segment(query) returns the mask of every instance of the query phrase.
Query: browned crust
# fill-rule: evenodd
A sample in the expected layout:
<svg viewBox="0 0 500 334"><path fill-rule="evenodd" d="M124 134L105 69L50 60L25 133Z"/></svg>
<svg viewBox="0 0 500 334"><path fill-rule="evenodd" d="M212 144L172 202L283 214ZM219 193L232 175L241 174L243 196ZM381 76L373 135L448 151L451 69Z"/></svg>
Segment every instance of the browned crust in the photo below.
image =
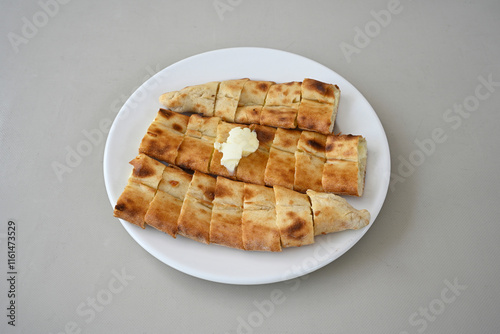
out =
<svg viewBox="0 0 500 334"><path fill-rule="evenodd" d="M295 156L293 153L282 151L273 147L272 147L270 151L269 157L265 172L264 179L266 185L271 186L282 186L293 190L294 181L295 167Z"/></svg>
<svg viewBox="0 0 500 334"><path fill-rule="evenodd" d="M175 163L176 165L193 170L197 170L205 173L209 173L209 165L211 160L212 154L214 150L213 143L209 142L196 138L185 136L184 139L179 148L177 157Z"/></svg>
<svg viewBox="0 0 500 334"><path fill-rule="evenodd" d="M322 179L322 183L324 191L338 194L359 196L358 187L358 171L359 165L357 162L341 160L329 160L324 167Z"/></svg>
<svg viewBox="0 0 500 334"><path fill-rule="evenodd" d="M329 160L333 159L354 161L358 161L359 158L358 153L358 145L361 138L362 140L362 136L356 135L349 135L331 135L327 136L326 147L326 158Z"/></svg>
<svg viewBox="0 0 500 334"><path fill-rule="evenodd" d="M153 200L156 190L138 182L130 181L129 182L120 196L114 208L114 216L125 220L142 228L144 228L144 218L151 202Z"/></svg>
<svg viewBox="0 0 500 334"><path fill-rule="evenodd" d="M319 191L323 191L322 181L323 169L326 160L309 154L305 152L296 151L295 154L295 168L294 185L293 189L300 192L304 192L309 189Z"/></svg>
<svg viewBox="0 0 500 334"><path fill-rule="evenodd" d="M147 224L170 235L175 238L177 233L177 223L181 210L183 204L183 200L178 199L167 193L158 190L151 203L144 219Z"/></svg>
<svg viewBox="0 0 500 334"><path fill-rule="evenodd" d="M313 222L310 204L308 196L280 186L275 186L274 190L276 201L277 224L279 228L280 232L281 243L283 247L298 247L314 243L314 233Z"/></svg>
<svg viewBox="0 0 500 334"><path fill-rule="evenodd" d="M281 251L281 247L279 230L276 224L275 202L273 189L263 186L245 183L244 188L244 203L242 217L242 238L245 250L268 251Z"/></svg>

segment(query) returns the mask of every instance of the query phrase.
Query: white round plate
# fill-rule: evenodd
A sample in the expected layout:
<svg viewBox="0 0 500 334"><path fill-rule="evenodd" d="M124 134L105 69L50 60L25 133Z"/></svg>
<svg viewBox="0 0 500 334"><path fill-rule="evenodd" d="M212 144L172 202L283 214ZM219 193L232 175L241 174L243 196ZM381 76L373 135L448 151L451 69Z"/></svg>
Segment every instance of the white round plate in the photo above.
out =
<svg viewBox="0 0 500 334"><path fill-rule="evenodd" d="M122 224L128 232L144 249L164 263L184 273L211 281L234 284L264 284L292 279L314 271L332 262L348 250L365 234L376 218L386 197L390 178L390 154L385 132L374 110L358 90L345 79L333 71L316 62L301 56L278 50L258 48L230 48L203 53L180 61L162 70L148 80L131 95L118 114L109 132L104 154L104 175L107 194L113 207L126 184L132 169L128 162L136 156L141 140L160 107L158 98L162 93L178 90L186 86L230 79L243 78L280 82L301 81L305 78L313 78L324 82L337 84L342 89L335 131L347 134L361 134L367 139L368 151L365 191L361 198L345 197L357 209L368 209L371 214L370 225L360 230L335 233L316 237L315 244L298 248L288 248L276 253L243 251L215 245L205 245L180 236L175 239L150 227L143 229L122 220Z"/></svg>

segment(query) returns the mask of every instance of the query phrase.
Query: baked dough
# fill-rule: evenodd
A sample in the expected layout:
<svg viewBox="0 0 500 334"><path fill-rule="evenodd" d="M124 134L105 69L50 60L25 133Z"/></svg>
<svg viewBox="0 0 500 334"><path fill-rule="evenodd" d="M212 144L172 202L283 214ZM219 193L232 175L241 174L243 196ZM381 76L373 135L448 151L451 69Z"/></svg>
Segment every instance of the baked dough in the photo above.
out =
<svg viewBox="0 0 500 334"><path fill-rule="evenodd" d="M209 166L214 148L214 143L216 138L217 128L220 121L219 117L204 117L194 114L189 118L189 122L187 126L186 134L179 148L175 164L179 166L193 170L197 170L205 173L209 173Z"/></svg>
<svg viewBox="0 0 500 334"><path fill-rule="evenodd" d="M242 90L235 115L235 122L246 124L259 124L261 111L263 106L269 89L275 82L267 81L257 81L249 80L245 82Z"/></svg>
<svg viewBox="0 0 500 334"><path fill-rule="evenodd" d="M281 251L280 234L276 221L275 201L273 189L264 186L244 183L244 200L242 218L242 239L245 250L264 251Z"/></svg>
<svg viewBox="0 0 500 334"><path fill-rule="evenodd" d="M215 101L217 92L219 86L219 82L210 82L205 84L190 86L184 88L179 91L169 92L160 96L160 103L169 109L176 112L192 112L199 113L205 116L214 116Z"/></svg>
<svg viewBox="0 0 500 334"><path fill-rule="evenodd" d="M234 122L236 110L239 102L241 93L245 83L249 79L240 79L238 80L232 80L222 81L219 86L219 88L216 99L215 104L214 116L219 117L224 121L230 122Z"/></svg>
<svg viewBox="0 0 500 334"><path fill-rule="evenodd" d="M144 218L149 207L150 203L153 199L162 176L165 165L143 154L140 154L129 163L133 166L133 170L128 180L128 183L118 199L114 209L114 216L123 219L143 228L144 228Z"/></svg>
<svg viewBox="0 0 500 334"><path fill-rule="evenodd" d="M297 144L301 134L301 131L277 128L269 155L269 159L266 167L264 180L266 185L270 186L277 185L292 189L294 184L295 164L295 152L297 149Z"/></svg>
<svg viewBox="0 0 500 334"><path fill-rule="evenodd" d="M260 124L277 127L293 129L297 127L296 119L301 97L301 82L289 82L287 83L275 84L270 87L260 117Z"/></svg>
<svg viewBox="0 0 500 334"><path fill-rule="evenodd" d="M246 79L230 80L219 82L212 82L202 85L190 86L175 92L164 93L160 98L161 104L170 109L177 112L189 112L200 113L206 116L217 116L226 121L248 124L258 124L284 128L296 128L329 134L333 132L340 96L340 91L338 86L307 78L300 82L275 83L271 81L255 81Z"/></svg>
<svg viewBox="0 0 500 334"><path fill-rule="evenodd" d="M144 219L147 224L170 235L175 238L177 233L177 223L188 187L191 181L192 176L176 166L167 166L163 172L162 178L158 186L158 188L146 214Z"/></svg>
<svg viewBox="0 0 500 334"><path fill-rule="evenodd" d="M149 127L146 134L142 140L139 148L139 152L168 163L175 163L178 149L184 137L189 119L188 116L171 111L170 110L160 109L155 119Z"/></svg>
<svg viewBox="0 0 500 334"><path fill-rule="evenodd" d="M212 176L196 171L189 185L180 213L178 221L178 233L193 240L208 244L209 243L210 227L214 195L215 191L216 179Z"/></svg>
<svg viewBox="0 0 500 334"><path fill-rule="evenodd" d="M311 190L307 190L307 194L310 198L313 212L314 222L314 230L315 235L337 232L349 229L359 229L368 225L370 221L370 214L366 209L358 210L354 208L343 198L334 194L328 193L322 193Z"/></svg>
<svg viewBox="0 0 500 334"><path fill-rule="evenodd" d="M314 243L314 232L312 215L311 211L311 207L308 196L280 186L275 186L274 191L276 202L276 219L280 232L280 236L282 247L298 247Z"/></svg>
<svg viewBox="0 0 500 334"><path fill-rule="evenodd" d="M301 192L306 192L306 190L311 189L318 191L323 191L322 181L323 169L326 159L325 152L326 136L315 132L303 131L302 132L297 145L297 150L295 153L295 169L294 190Z"/></svg>
<svg viewBox="0 0 500 334"><path fill-rule="evenodd" d="M222 177L217 177L210 226L210 243L218 244L223 246L240 249L243 249L242 232L242 220L244 183L235 181Z"/></svg>
<svg viewBox="0 0 500 334"><path fill-rule="evenodd" d="M331 135L327 137L326 146L326 155L327 161L324 167L322 181L324 191L339 194L362 196L364 189L367 154L367 147L366 140L361 136L345 135L339 136Z"/></svg>
<svg viewBox="0 0 500 334"><path fill-rule="evenodd" d="M329 134L333 132L336 117L338 109L338 104L340 96L340 91L337 85L328 84L312 79L304 79L301 88L301 95L302 97L297 116L297 121L298 127L305 130L316 131L325 134Z"/></svg>

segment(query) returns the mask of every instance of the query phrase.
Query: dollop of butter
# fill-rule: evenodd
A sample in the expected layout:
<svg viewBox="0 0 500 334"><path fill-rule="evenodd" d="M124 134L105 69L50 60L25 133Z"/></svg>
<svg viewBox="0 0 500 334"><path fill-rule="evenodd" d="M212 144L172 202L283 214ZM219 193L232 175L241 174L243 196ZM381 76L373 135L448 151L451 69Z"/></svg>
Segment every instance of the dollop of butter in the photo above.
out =
<svg viewBox="0 0 500 334"><path fill-rule="evenodd" d="M241 158L249 155L257 150L259 145L256 132L246 128L236 127L230 130L227 140L223 143L214 143L215 149L222 153L221 164L231 173L233 173Z"/></svg>

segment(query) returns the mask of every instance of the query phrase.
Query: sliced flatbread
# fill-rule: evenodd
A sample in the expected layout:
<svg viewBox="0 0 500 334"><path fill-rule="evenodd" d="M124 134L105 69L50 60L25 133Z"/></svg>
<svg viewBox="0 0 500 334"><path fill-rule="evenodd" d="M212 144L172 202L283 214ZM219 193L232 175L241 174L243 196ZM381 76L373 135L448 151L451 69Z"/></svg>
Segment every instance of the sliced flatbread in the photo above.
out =
<svg viewBox="0 0 500 334"><path fill-rule="evenodd" d="M143 154L140 154L129 163L133 166L133 170L128 180L128 183L118 200L114 209L114 216L128 221L144 229L144 218L151 202L153 199L162 176L165 165Z"/></svg>
<svg viewBox="0 0 500 334"><path fill-rule="evenodd" d="M280 233L281 243L283 247L298 247L314 243L314 231L311 207L308 196L280 186L275 186L274 191L276 202L276 220Z"/></svg>
<svg viewBox="0 0 500 334"><path fill-rule="evenodd" d="M267 81L257 81L249 80L245 82L239 99L234 121L238 123L249 124L259 124L261 111L263 106L269 89L275 82Z"/></svg>
<svg viewBox="0 0 500 334"><path fill-rule="evenodd" d="M297 144L301 134L300 131L277 128L270 151L268 163L267 162L264 178L265 184L269 186L279 185L293 190L295 169L295 152L297 149Z"/></svg>
<svg viewBox="0 0 500 334"><path fill-rule="evenodd" d="M280 235L276 220L275 201L273 189L264 186L245 183L244 188L244 200L242 218L242 239L245 250L266 251L281 251Z"/></svg>
<svg viewBox="0 0 500 334"><path fill-rule="evenodd" d="M337 136L331 135L327 137L326 146L326 154L327 162L324 168L322 183L324 190L328 192L333 192L337 194L342 194L358 196L362 196L364 189L367 155L367 146L366 141L362 136L344 135Z"/></svg>
<svg viewBox="0 0 500 334"><path fill-rule="evenodd" d="M257 150L246 157L242 157L240 160L236 170L236 179L238 180L255 184L264 185L264 178L266 167L268 163L270 146L272 144L276 129L271 127L252 124L249 128L256 132L259 142L259 146Z"/></svg>
<svg viewBox="0 0 500 334"><path fill-rule="evenodd" d="M182 235L193 240L208 244L209 242L211 214L212 214L212 202L214 198L216 180L214 177L195 171L192 179L189 185L180 213L178 221L178 234Z"/></svg>
<svg viewBox="0 0 500 334"><path fill-rule="evenodd" d="M224 121L230 122L234 122L236 110L239 102L241 93L244 86L248 79L241 79L237 80L232 80L222 81L220 84L215 103L215 107L214 116L219 117Z"/></svg>
<svg viewBox="0 0 500 334"><path fill-rule="evenodd" d="M171 111L170 110L160 109L155 119L149 127L146 134L142 140L139 148L139 152L169 163L175 163L179 147L184 137L189 119L188 116Z"/></svg>
<svg viewBox="0 0 500 334"><path fill-rule="evenodd" d="M292 129L297 127L297 123L296 120L301 97L301 82L289 82L287 83L275 84L271 86L266 97L266 100L260 116L260 124L277 127Z"/></svg>
<svg viewBox="0 0 500 334"><path fill-rule="evenodd" d="M295 165L294 190L301 192L304 192L309 189L319 191L323 191L322 180L323 170L326 160L325 152L326 136L315 132L307 131L302 131L297 146L297 150L295 153Z"/></svg>
<svg viewBox="0 0 500 334"><path fill-rule="evenodd" d="M214 149L213 145L216 138L217 127L220 121L219 117L204 117L194 114L190 117L187 129L186 134L179 148L175 164L182 167L207 173L209 172L209 166Z"/></svg>
<svg viewBox="0 0 500 334"><path fill-rule="evenodd" d="M192 176L179 168L171 166L167 166L164 171L157 191L151 203L144 219L147 224L159 230L169 234L175 238L177 233L177 224L185 196Z"/></svg>
<svg viewBox="0 0 500 334"><path fill-rule="evenodd" d="M219 176L217 178L210 225L210 243L218 244L224 246L234 248L243 249L242 232L242 217L243 205L244 183L227 179Z"/></svg>
<svg viewBox="0 0 500 334"><path fill-rule="evenodd" d="M213 116L215 107L215 101L219 84L219 82L209 82L209 83L198 85L185 87L179 91L169 92L160 96L160 103L169 109L176 112L191 112L200 113L206 116Z"/></svg>
<svg viewBox="0 0 500 334"><path fill-rule="evenodd" d="M304 79L301 88L301 95L302 97L297 116L297 124L299 128L319 132L325 134L329 134L333 132L336 117L338 109L338 104L340 96L340 91L338 86L322 82L312 79Z"/></svg>
<svg viewBox="0 0 500 334"><path fill-rule="evenodd" d="M354 208L343 198L334 194L328 193L321 193L310 190L306 191L310 199L313 212L314 226L314 231L315 235L337 232L349 229L359 229L368 225L370 221L370 214L366 209L358 210Z"/></svg>

